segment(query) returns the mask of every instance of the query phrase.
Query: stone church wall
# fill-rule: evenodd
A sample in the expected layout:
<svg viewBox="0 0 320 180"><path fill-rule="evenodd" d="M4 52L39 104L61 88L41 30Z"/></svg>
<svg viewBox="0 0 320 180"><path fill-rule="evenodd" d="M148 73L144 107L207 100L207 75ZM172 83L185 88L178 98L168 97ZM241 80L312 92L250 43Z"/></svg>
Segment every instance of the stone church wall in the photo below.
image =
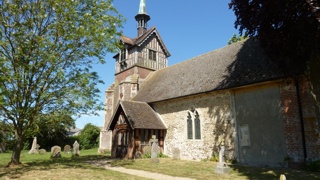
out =
<svg viewBox="0 0 320 180"><path fill-rule="evenodd" d="M231 112L232 106L230 95L226 90L222 92L216 92L200 95L172 100L153 104L155 111L159 113L167 127L167 131L165 139L164 153L172 157L173 149L178 148L180 151L180 159L198 160L210 158L217 155L218 151L218 146L221 141L225 141L226 151L227 158L231 159L235 156L234 151L235 130ZM188 112L193 111L191 110L197 111L199 115L201 127L201 140L196 139L192 140L188 139L187 134L187 120Z"/></svg>

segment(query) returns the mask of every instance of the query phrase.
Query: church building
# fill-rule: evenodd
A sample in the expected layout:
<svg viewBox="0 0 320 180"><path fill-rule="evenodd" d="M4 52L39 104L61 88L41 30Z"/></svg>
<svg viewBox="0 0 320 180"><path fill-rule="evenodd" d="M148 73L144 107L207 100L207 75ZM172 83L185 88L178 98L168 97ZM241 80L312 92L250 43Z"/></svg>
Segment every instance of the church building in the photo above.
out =
<svg viewBox="0 0 320 180"><path fill-rule="evenodd" d="M116 63L115 78L114 82L106 91L106 107L104 127L100 135L100 144L99 151L111 150L112 157L134 159L138 153L144 153L146 147L150 146L152 138L156 140L161 152L171 157L178 152L180 159L198 160L210 158L216 155L220 146L225 145L225 158L246 164L278 166L289 159L291 166L303 163L307 160L315 160L320 159L320 139L319 128L320 112L312 95L308 77L297 68L284 69L279 67L266 56L257 41L250 39L232 44L192 58L172 66L168 66L168 58L170 54L155 26L147 30L147 24L150 18L146 11L145 0L141 0L138 14L135 17L138 25L136 38L132 38L124 36L119 40L123 45L121 51L114 56Z"/></svg>

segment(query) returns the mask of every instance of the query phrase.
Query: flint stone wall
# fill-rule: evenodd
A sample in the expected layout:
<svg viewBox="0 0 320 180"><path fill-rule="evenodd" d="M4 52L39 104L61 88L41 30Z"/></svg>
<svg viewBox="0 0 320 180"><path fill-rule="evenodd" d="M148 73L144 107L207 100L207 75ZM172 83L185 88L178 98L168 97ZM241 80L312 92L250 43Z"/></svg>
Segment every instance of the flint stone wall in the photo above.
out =
<svg viewBox="0 0 320 180"><path fill-rule="evenodd" d="M234 156L235 132L234 123L231 112L232 112L232 105L231 96L228 91L221 91L219 92L214 92L202 95L191 96L153 104L155 111L159 113L168 129L167 132L164 143L164 153L170 157L173 157L173 148L178 148L180 151L180 159L197 160L211 158L213 150L218 146L221 135L225 141L226 149L226 155L231 157ZM188 112L193 108L199 113L201 129L201 140L191 140L187 138L187 120ZM220 132L225 131L224 134Z"/></svg>

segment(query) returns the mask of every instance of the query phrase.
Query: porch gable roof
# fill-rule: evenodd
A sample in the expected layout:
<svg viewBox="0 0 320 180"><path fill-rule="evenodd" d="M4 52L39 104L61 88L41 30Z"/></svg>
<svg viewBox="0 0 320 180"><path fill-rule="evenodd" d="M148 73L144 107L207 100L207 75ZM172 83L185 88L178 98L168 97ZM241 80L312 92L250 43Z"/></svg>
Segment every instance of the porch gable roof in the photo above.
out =
<svg viewBox="0 0 320 180"><path fill-rule="evenodd" d="M167 129L160 117L146 102L132 101L122 100L120 101L119 101L118 105L115 111L107 128L109 130L113 130L117 122L118 118L117 117L121 114L119 113L123 112L126 118L127 122L133 130L134 129Z"/></svg>

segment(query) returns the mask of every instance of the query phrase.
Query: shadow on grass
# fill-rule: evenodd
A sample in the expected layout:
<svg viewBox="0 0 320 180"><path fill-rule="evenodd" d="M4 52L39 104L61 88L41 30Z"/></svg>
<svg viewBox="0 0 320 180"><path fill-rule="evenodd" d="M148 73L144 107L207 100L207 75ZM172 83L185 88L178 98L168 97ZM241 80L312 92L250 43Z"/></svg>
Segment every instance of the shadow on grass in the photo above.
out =
<svg viewBox="0 0 320 180"><path fill-rule="evenodd" d="M240 175L243 176L247 177L250 179L268 180L271 179L279 179L280 175L283 174L285 175L287 179L294 180L305 180L320 179L320 173L318 172L312 172L308 171L291 169L287 168L281 168L261 167L248 166L240 165L230 165L230 169L231 168Z"/></svg>
<svg viewBox="0 0 320 180"><path fill-rule="evenodd" d="M0 166L0 179L4 177L14 178L18 178L22 176L23 174L28 172L38 170L36 171L41 171L57 169L76 169L74 168L81 169L103 169L103 166L107 164L107 161L111 160L110 156L102 155L86 155L84 156L77 156L57 158L52 158L48 157L48 160L38 160L30 162L24 163L20 165L8 167Z"/></svg>

